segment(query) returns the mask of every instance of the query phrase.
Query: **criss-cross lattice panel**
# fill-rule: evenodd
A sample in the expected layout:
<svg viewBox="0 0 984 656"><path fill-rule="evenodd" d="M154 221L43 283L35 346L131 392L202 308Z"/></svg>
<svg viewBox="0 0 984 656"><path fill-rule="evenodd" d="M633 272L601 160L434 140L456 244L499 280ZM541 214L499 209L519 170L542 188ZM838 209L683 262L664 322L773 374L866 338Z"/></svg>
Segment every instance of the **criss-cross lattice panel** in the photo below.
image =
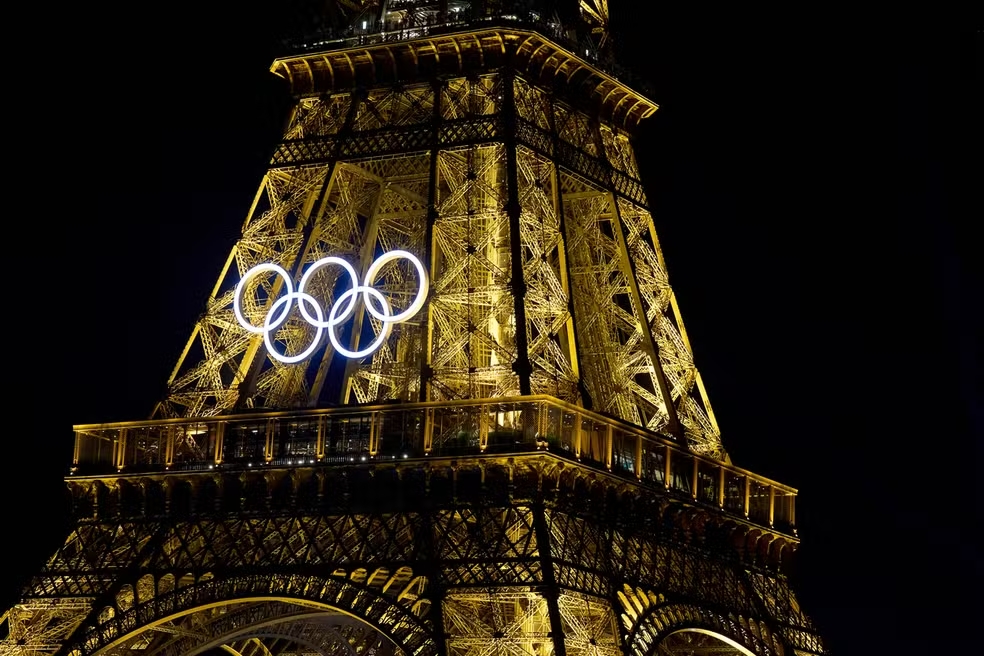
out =
<svg viewBox="0 0 984 656"><path fill-rule="evenodd" d="M347 118L352 100L351 93L340 93L321 97L311 97L301 98L297 103L294 108L284 135L285 140L331 136L337 134L342 128Z"/></svg>
<svg viewBox="0 0 984 656"><path fill-rule="evenodd" d="M519 394L518 378L511 369L516 356L514 299L512 289L509 221L505 209L507 198L505 154L502 144L441 151L438 160L437 200L438 216L433 228L433 275L430 307L431 339L430 355L431 380L430 399L488 398Z"/></svg>
<svg viewBox="0 0 984 656"><path fill-rule="evenodd" d="M434 526L434 537L445 571L445 577L452 585L533 584L541 578L537 543L533 526L534 512L529 506L499 508L462 508L442 512L437 515Z"/></svg>
<svg viewBox="0 0 984 656"><path fill-rule="evenodd" d="M577 324L581 371L596 410L612 413L624 420L656 430L663 428L668 421L656 378L655 365L645 347L645 325L630 293L631 271L627 271L616 234L618 218L613 197L578 176L562 171L560 177L567 237L567 251Z"/></svg>
<svg viewBox="0 0 984 656"><path fill-rule="evenodd" d="M597 131L593 128L587 115L580 111L571 109L560 103L555 103L553 115L556 133L560 139L574 146L595 157L599 157Z"/></svg>
<svg viewBox="0 0 984 656"><path fill-rule="evenodd" d="M619 536L606 531L596 522L587 521L572 514L547 510L551 535L551 554L554 560L556 581L564 588L581 591L600 596L609 595L610 543Z"/></svg>
<svg viewBox="0 0 984 656"><path fill-rule="evenodd" d="M149 567L171 571L186 568L236 567L245 568L274 564L285 566L331 565L335 567L360 568L380 563L410 562L417 557L418 545L415 540L414 516L398 514L382 516L350 516L250 519L180 524L167 534Z"/></svg>
<svg viewBox="0 0 984 656"><path fill-rule="evenodd" d="M360 102L353 121L353 130L360 131L396 127L421 123L429 121L433 115L434 90L430 84L418 84L414 85L382 87L368 91L364 100Z"/></svg>
<svg viewBox="0 0 984 656"><path fill-rule="evenodd" d="M610 164L617 170L627 174L635 179L639 179L639 173L634 153L628 135L616 129L605 125L600 125L600 134L605 154Z"/></svg>
<svg viewBox="0 0 984 656"><path fill-rule="evenodd" d="M572 318L568 309L568 294L563 242L557 205L559 201L554 163L520 146L517 150L518 194L521 209L520 218L521 251L524 279L527 287L525 305L529 359L533 366L531 381L533 394L547 394L576 403L580 401L579 394Z"/></svg>
<svg viewBox="0 0 984 656"><path fill-rule="evenodd" d="M163 417L216 415L229 411L237 404L239 384L246 378L256 352L262 345L262 337L245 331L238 323L233 311L235 286L243 274L257 264L272 262L290 270L303 239L303 230L328 173L327 167L316 166L287 170L270 170L265 177L239 239L202 316L199 320L169 382L168 395L155 414ZM275 277L258 278L244 311L257 325L261 325L266 311L280 291L283 282ZM285 394L285 388L296 388L299 381L295 371L271 366L274 371L265 375L265 387L272 393ZM305 330L296 324L284 326L281 337L288 343L297 342L305 336Z"/></svg>
<svg viewBox="0 0 984 656"><path fill-rule="evenodd" d="M540 129L547 131L551 130L552 107L549 95L530 84L520 76L515 76L514 81L514 95L517 115Z"/></svg>
<svg viewBox="0 0 984 656"><path fill-rule="evenodd" d="M568 656L618 656L622 653L619 646L617 621L610 602L606 600L582 594L568 592L559 595L557 603L563 628L565 649Z"/></svg>
<svg viewBox="0 0 984 656"><path fill-rule="evenodd" d="M619 199L619 211L625 235L626 246L631 258L649 329L657 345L661 369L666 377L677 416L684 429L688 444L693 451L718 458L724 454L719 432L710 414L709 403L698 383L698 374L669 282L650 214L645 209L626 200Z"/></svg>
<svg viewBox="0 0 984 656"><path fill-rule="evenodd" d="M444 599L443 610L448 656L548 656L553 653L553 643L546 599L527 588L491 588L479 591L451 591Z"/></svg>
<svg viewBox="0 0 984 656"><path fill-rule="evenodd" d="M444 120L462 119L478 116L492 115L498 112L501 105L502 97L501 80L498 74L488 74L468 78L462 77L449 79L442 87L440 112Z"/></svg>

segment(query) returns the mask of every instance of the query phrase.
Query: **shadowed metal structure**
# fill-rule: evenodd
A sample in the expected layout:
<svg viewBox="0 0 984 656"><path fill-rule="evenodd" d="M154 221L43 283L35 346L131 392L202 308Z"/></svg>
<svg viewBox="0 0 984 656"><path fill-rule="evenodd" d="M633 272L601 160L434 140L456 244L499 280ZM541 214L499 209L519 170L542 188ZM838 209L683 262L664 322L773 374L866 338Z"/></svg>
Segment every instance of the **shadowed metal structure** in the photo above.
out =
<svg viewBox="0 0 984 656"><path fill-rule="evenodd" d="M790 590L785 568L797 546L793 489L735 466L725 452L672 289L632 149L634 131L658 106L630 85L613 60L607 1L484 2L352 1L329 2L317 28L272 65L295 99L289 119L236 243L169 381L169 391L148 421L78 426L72 474L66 478L76 522L68 539L5 615L0 654L101 654L281 656L307 654L362 656L641 656L697 654L825 654L823 644ZM422 309L398 324L383 321L409 307L419 292ZM372 263L393 250L420 260L419 271L407 257ZM360 359L343 354L379 343ZM330 256L352 268L321 265Z"/></svg>

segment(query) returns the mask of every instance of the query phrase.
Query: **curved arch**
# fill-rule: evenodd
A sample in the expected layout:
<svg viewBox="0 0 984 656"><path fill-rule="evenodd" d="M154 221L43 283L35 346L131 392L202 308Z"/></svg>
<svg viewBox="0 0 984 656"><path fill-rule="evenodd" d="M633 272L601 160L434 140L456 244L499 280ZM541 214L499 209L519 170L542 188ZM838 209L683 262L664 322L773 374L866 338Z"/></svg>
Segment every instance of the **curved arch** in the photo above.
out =
<svg viewBox="0 0 984 656"><path fill-rule="evenodd" d="M272 602L281 601L308 608L336 611L365 622L408 654L432 656L436 653L432 627L392 597L373 588L336 577L312 575L289 575L277 576L241 575L224 578L201 578L196 582L159 596L150 602L136 604L125 610L120 609L104 623L80 632L67 651L78 654L91 654L114 647L146 630L205 609L252 601Z"/></svg>
<svg viewBox="0 0 984 656"><path fill-rule="evenodd" d="M375 631L375 629L361 620L339 613L333 614L287 603L246 604L230 613L219 615L206 625L208 629L174 634L174 639L151 652L148 656L192 656L229 645L240 640L254 638L271 638L286 639L320 652L326 640L339 646L344 656L357 656L353 647L338 630L344 627L360 627Z"/></svg>
<svg viewBox="0 0 984 656"><path fill-rule="evenodd" d="M626 640L629 652L642 656L650 656L661 641L673 634L683 631L694 631L712 635L739 649L749 656L786 656L787 652L779 638L764 623L732 613L724 614L695 604L678 602L652 606L639 616L638 621L633 624Z"/></svg>
<svg viewBox="0 0 984 656"><path fill-rule="evenodd" d="M697 633L710 636L725 643L729 646L737 650L743 656L756 656L756 654L748 649L743 645L726 636L713 631L697 627L692 628L682 628L664 636L664 639L683 633Z"/></svg>

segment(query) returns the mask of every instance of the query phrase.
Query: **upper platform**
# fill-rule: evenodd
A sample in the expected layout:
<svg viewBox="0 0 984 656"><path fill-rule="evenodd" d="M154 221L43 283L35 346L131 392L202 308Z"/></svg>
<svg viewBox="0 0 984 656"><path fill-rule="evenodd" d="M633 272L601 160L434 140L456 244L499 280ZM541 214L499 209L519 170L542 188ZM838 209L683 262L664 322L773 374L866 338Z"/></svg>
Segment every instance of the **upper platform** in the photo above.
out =
<svg viewBox="0 0 984 656"><path fill-rule="evenodd" d="M607 23L607 0L555 0L551 2L421 2L392 0L373 2L336 2L331 5L341 12L332 25L325 25L285 43L287 54L273 62L272 71L288 81L293 94L302 96L382 84L421 81L435 75L456 75L475 73L508 64L523 71L529 79L570 98L578 98L588 110L629 130L657 110L650 86L616 63Z"/></svg>

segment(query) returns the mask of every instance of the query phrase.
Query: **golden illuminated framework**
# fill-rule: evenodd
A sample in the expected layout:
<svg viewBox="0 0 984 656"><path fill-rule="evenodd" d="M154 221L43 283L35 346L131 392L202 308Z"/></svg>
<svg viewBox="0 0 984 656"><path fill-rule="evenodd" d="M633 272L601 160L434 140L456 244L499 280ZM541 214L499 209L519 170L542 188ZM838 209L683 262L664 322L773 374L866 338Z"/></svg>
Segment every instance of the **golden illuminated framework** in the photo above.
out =
<svg viewBox="0 0 984 656"><path fill-rule="evenodd" d="M822 655L826 649L789 586L786 571L797 545L794 489L732 465L724 450L671 287L632 149L632 133L658 107L613 74L607 0L486 1L340 0L329 4L335 30L309 37L299 52L273 62L295 98L291 115L232 252L169 381L169 392L148 421L77 427L72 473L66 480L76 523L64 544L0 620L0 656L25 654L186 656L223 653L238 656L676 656L700 654ZM342 359L327 342L308 360L288 365L268 356L262 337L242 329L233 311L236 284L255 265L275 262L297 282L309 265L328 255L346 258L361 278L381 251L414 252L426 265L431 288L423 311L395 327L380 349L361 360ZM409 305L421 281L406 260L384 266L374 285L399 310ZM281 280L260 275L246 290L242 312L260 326L283 289ZM310 345L315 329L295 311L273 335L278 349L296 354ZM380 332L380 322L360 309L342 340L353 350ZM327 307L346 289L328 266L306 288Z"/></svg>
<svg viewBox="0 0 984 656"><path fill-rule="evenodd" d="M638 175L628 132L657 106L533 31L493 29L278 59L272 70L287 79L299 99L237 243L170 381L170 393L157 412L162 417L213 415L248 407L311 407L324 403L467 399L545 393L684 439L694 451L725 459L718 429L694 362ZM396 249L420 253L429 264L432 291L425 314L397 327L381 349L363 362L342 362L330 345L306 362L286 365L268 356L261 336L245 332L232 317L233 290L241 275L258 263L274 262L296 273L325 255L343 256L365 270L378 251ZM410 299L415 289L411 267L394 265L376 286L398 301ZM315 329L299 317L277 334L286 351L297 352L309 345ZM245 313L260 326L277 289L268 287ZM315 295L326 300L336 293L337 271L321 277ZM339 371L340 385L325 385L331 371Z"/></svg>

